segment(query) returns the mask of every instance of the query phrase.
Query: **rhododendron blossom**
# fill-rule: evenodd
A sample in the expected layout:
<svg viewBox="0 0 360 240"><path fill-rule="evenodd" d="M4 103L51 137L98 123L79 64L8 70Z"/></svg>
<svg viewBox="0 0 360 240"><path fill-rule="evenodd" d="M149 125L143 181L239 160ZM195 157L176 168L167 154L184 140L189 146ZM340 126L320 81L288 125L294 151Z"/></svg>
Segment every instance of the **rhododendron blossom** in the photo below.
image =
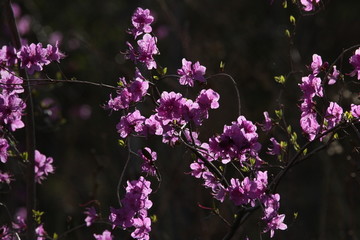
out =
<svg viewBox="0 0 360 240"><path fill-rule="evenodd" d="M360 48L358 48L355 52L355 54L354 55L350 57L349 61L352 66L354 67L354 69L350 74L350 76L356 76L357 74L357 79L360 80Z"/></svg>
<svg viewBox="0 0 360 240"><path fill-rule="evenodd" d="M193 65L191 61L187 61L184 57L182 60L182 68L177 70L177 72L180 76L180 77L179 81L181 85L187 85L191 87L195 86L194 85L194 81L196 80L200 82L205 82L206 80L204 77L206 69L206 67L202 66L199 62L195 62Z"/></svg>
<svg viewBox="0 0 360 240"><path fill-rule="evenodd" d="M319 0L301 0L301 3L303 6L304 11L313 11L315 8L316 4L317 4L321 1Z"/></svg>

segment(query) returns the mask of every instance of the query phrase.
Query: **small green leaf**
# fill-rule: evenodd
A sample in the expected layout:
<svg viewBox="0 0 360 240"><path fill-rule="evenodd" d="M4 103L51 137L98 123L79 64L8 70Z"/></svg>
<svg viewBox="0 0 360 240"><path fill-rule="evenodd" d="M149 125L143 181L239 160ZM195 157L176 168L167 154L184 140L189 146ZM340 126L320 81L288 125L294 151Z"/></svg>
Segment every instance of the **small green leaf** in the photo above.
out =
<svg viewBox="0 0 360 240"><path fill-rule="evenodd" d="M287 4L287 0L285 0L282 5L284 6L282 7L286 9L288 5Z"/></svg>
<svg viewBox="0 0 360 240"><path fill-rule="evenodd" d="M160 79L159 76L154 75L153 78L153 79L158 80Z"/></svg>
<svg viewBox="0 0 360 240"><path fill-rule="evenodd" d="M77 80L77 78L76 77L73 77L69 80L75 81L73 80Z"/></svg>
<svg viewBox="0 0 360 240"><path fill-rule="evenodd" d="M283 113L281 109L279 110L275 110L275 113L278 118L278 119L282 119L282 117Z"/></svg>
<svg viewBox="0 0 360 240"><path fill-rule="evenodd" d="M119 146L124 147L126 146L126 144L124 140L120 139L118 141Z"/></svg>
<svg viewBox="0 0 360 240"><path fill-rule="evenodd" d="M338 133L335 133L333 137L335 139L339 139L339 137Z"/></svg>
<svg viewBox="0 0 360 240"><path fill-rule="evenodd" d="M294 219L297 219L298 215L298 212L294 212Z"/></svg>
<svg viewBox="0 0 360 240"><path fill-rule="evenodd" d="M344 113L344 119L348 121L352 120L354 118L351 112L347 111Z"/></svg>
<svg viewBox="0 0 360 240"><path fill-rule="evenodd" d="M282 75L278 76L276 76L274 77L275 81L281 84L284 84L286 81L285 77Z"/></svg>
<svg viewBox="0 0 360 240"><path fill-rule="evenodd" d="M286 143L288 142L282 141L280 143L280 147L284 150L285 150L288 144Z"/></svg>
<svg viewBox="0 0 360 240"><path fill-rule="evenodd" d="M308 151L308 149L306 147L303 151L303 155L306 155Z"/></svg>
<svg viewBox="0 0 360 240"><path fill-rule="evenodd" d="M41 224L41 218L44 213L44 212L33 210L32 209L33 217L34 219L37 224Z"/></svg>
<svg viewBox="0 0 360 240"><path fill-rule="evenodd" d="M224 171L224 167L223 166L219 166L219 170L223 172Z"/></svg>
<svg viewBox="0 0 360 240"><path fill-rule="evenodd" d="M291 134L292 128L290 124L287 128L287 133L290 134Z"/></svg>
<svg viewBox="0 0 360 240"><path fill-rule="evenodd" d="M296 20L294 16L292 15L290 15L290 24L291 22L294 26L296 24Z"/></svg>
<svg viewBox="0 0 360 240"><path fill-rule="evenodd" d="M59 234L55 233L53 235L53 240L57 240L58 239L58 235Z"/></svg>
<svg viewBox="0 0 360 240"><path fill-rule="evenodd" d="M225 64L222 60L220 63L220 69L223 73L225 66Z"/></svg>
<svg viewBox="0 0 360 240"><path fill-rule="evenodd" d="M240 169L242 172L248 172L251 170L247 167L245 166Z"/></svg>
<svg viewBox="0 0 360 240"><path fill-rule="evenodd" d="M28 153L27 152L23 152L22 154L21 152L21 158L26 161L28 160Z"/></svg>
<svg viewBox="0 0 360 240"><path fill-rule="evenodd" d="M151 222L156 223L158 221L157 217L158 216L154 214L150 216Z"/></svg>
<svg viewBox="0 0 360 240"><path fill-rule="evenodd" d="M255 166L256 160L255 158L250 158L249 161L252 167L254 164Z"/></svg>
<svg viewBox="0 0 360 240"><path fill-rule="evenodd" d="M285 31L285 36L289 37L290 39L291 35L291 34L289 30L287 28Z"/></svg>

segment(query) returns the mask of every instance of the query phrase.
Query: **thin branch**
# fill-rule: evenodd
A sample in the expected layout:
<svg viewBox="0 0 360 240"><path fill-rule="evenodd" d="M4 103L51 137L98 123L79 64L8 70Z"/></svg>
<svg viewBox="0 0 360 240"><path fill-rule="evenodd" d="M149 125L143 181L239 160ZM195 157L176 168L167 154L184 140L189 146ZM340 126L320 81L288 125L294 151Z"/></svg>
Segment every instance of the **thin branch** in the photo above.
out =
<svg viewBox="0 0 360 240"><path fill-rule="evenodd" d="M35 139L35 133L34 110L32 96L31 92L31 88L29 84L25 84L24 89L24 93L27 97L26 112L26 122L25 126L26 134L26 147L28 154L29 158L29 162L27 172L26 202L27 212L27 230L26 234L28 240L35 239L35 222L32 216L32 212L35 208L36 189L35 178L35 150L36 146ZM13 11L11 5L11 0L7 0L4 9L8 23L9 28L11 31L11 36L13 45L18 49L21 49L21 43ZM24 80L28 79L28 76L25 70L20 69L20 75Z"/></svg>
<svg viewBox="0 0 360 240"><path fill-rule="evenodd" d="M206 78L207 80L210 79L214 77L220 76L224 76L230 79L232 82L235 88L236 93L238 102L238 116L242 115L241 114L241 104L240 93L236 82L234 78L230 75L226 73L219 73L215 74Z"/></svg>
<svg viewBox="0 0 360 240"><path fill-rule="evenodd" d="M130 163L131 152L132 152L130 144L130 136L127 140L128 154L125 164L123 168L122 172L118 181L117 188L117 195L118 201L120 206L122 206L121 202L120 191L121 184L125 174L125 172L127 168L129 161Z"/></svg>

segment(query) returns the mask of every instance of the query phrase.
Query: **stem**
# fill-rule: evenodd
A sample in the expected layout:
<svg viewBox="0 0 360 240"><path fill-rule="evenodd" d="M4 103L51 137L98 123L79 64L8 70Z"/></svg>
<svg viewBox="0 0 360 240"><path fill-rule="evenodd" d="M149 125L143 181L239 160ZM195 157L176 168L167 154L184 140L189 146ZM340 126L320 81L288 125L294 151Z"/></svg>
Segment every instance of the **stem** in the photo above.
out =
<svg viewBox="0 0 360 240"><path fill-rule="evenodd" d="M238 102L238 116L242 115L241 114L241 104L240 93L236 82L234 78L230 75L226 73L217 73L219 74L215 74L205 79L210 79L217 76L224 76L230 79L232 82L235 88L236 93Z"/></svg>
<svg viewBox="0 0 360 240"><path fill-rule="evenodd" d="M124 177L125 172L127 168L128 164L130 160L131 152L132 152L130 144L130 137L129 135L127 142L128 151L128 155L124 166L120 177L117 185L117 196L120 207L122 206L121 202L120 191L121 184Z"/></svg>
<svg viewBox="0 0 360 240"><path fill-rule="evenodd" d="M34 114L33 99L32 101L31 87L28 81L24 81L24 93L27 99L26 104L26 116L25 120L26 142L26 149L28 153L29 160L28 165L26 181L27 184L26 189L26 197L27 219L27 230L26 235L28 240L32 240L35 239L35 222L32 216L33 214L32 212L35 208L36 189L35 180L35 133ZM11 4L11 0L6 0L5 8L4 9L9 28L11 32L12 43L16 49L21 50L21 43L20 38L17 27L16 22L12 9ZM25 70L19 69L20 75L23 79L27 80L28 76Z"/></svg>

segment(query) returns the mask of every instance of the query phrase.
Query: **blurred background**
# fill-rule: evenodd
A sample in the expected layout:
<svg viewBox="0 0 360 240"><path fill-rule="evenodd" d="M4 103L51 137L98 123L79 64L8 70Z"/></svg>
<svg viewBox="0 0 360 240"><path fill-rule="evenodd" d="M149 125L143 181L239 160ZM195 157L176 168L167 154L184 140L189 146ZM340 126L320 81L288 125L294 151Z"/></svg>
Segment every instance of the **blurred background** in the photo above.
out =
<svg viewBox="0 0 360 240"><path fill-rule="evenodd" d="M135 72L133 63L126 61L121 53L126 50L126 43L132 38L126 32L130 25L130 18L137 7L149 8L155 17L153 29L158 38L158 45L161 55L155 58L161 66L168 67L168 73L175 73L181 66L181 58L196 61L207 67L207 77L220 72L220 61L225 62L225 72L234 77L240 90L242 114L252 121L262 123L264 110L275 118L274 110L283 104L286 119L298 133L300 145L307 139L300 135L298 120L300 115L298 106L301 93L298 87L301 77L308 74L306 66L310 64L312 54L316 53L331 63L347 48L360 43L360 0L321 1L316 14L306 14L295 4L288 3L287 9L283 7L283 1L256 0L252 1L236 0L221 1L209 0L198 1L186 0L146 0L124 1L105 0L99 1L69 0L56 1L36 0L14 1L14 8L21 36L26 42L59 43L60 48L67 56L59 65L53 64L44 70L49 77L75 78L79 80L115 85L119 77L131 78ZM84 208L98 201L100 205L95 204L106 219L109 213L109 205L117 208L116 187L127 156L127 149L118 145L119 136L115 127L121 116L119 112L110 113L102 108L112 91L106 88L73 83L41 85L35 88L37 148L46 155L54 157L55 173L37 187L39 210L44 211L45 230L51 235L55 232L59 234L84 222ZM281 196L280 213L286 213L287 231L276 231L274 239L360 239L360 197L359 156L353 146L359 146L359 138L351 141L337 141L334 145L292 169L281 182L278 191ZM152 225L151 238L160 240L195 239L221 239L229 229L218 217L203 209L199 208L198 204L211 207L213 203L207 190L203 189L201 182L188 175L191 156L182 146L171 147L163 145L159 138L150 138L148 142L143 139L131 139L133 151L148 146L159 153L157 163L162 176L161 186L152 178L153 189L158 189L150 197L154 204L149 214L156 214L158 221ZM222 77L215 77L209 80L208 86L221 94L220 109L211 112L210 117L201 130L200 140L205 141L216 133L221 132L224 124L229 124L238 117L234 87L229 79ZM339 89L342 89L341 105L348 111L351 102L359 104L359 86L355 84L343 84L339 83L326 89L328 99L334 101L339 99ZM19 179L11 187L0 192L1 202L9 202L8 208L12 212L20 211L24 204L23 180ZM259 235L262 228L258 221L261 211L257 211L237 233L234 239L269 239L269 234ZM109 226L100 224L89 228L82 228L67 236L66 239L92 239L92 233L100 233ZM174 78L160 83L160 90L187 92L190 96L196 92L179 86ZM140 159L132 157L124 179L137 179L140 174ZM10 44L9 32L2 17L0 32L0 45ZM348 62L350 51L337 64L344 74L352 72ZM279 138L284 137L273 133L267 135L259 131L265 154L272 134ZM278 74L288 76L285 89L273 80ZM116 239L131 239L129 232L115 230ZM227 220L232 218L232 207L229 203L222 210ZM149 112L151 104L141 104L139 108ZM297 19L295 27L288 21L291 14ZM264 161L275 162L275 158L263 154ZM24 133L20 131L17 135L21 142ZM290 32L290 38L284 34L287 28ZM293 213L298 213L296 220Z"/></svg>

